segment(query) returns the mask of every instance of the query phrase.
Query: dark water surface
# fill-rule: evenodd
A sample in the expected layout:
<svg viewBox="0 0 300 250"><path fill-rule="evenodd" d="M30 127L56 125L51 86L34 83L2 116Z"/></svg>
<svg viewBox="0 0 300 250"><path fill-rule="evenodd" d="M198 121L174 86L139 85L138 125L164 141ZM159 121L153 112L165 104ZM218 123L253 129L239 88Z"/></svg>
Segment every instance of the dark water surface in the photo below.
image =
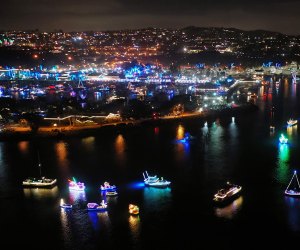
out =
<svg viewBox="0 0 300 250"><path fill-rule="evenodd" d="M285 122L290 118L300 119L300 84L292 84L283 80L277 90L273 85L272 93L261 88L257 102L259 111L234 117L226 117L207 120L188 120L180 123L174 122L155 127L139 127L82 138L71 138L63 140L52 140L0 142L0 210L1 244L46 249L206 249L218 246L222 249L251 247L255 248L271 244L281 244L283 250L300 235L300 200L284 197L284 191L289 182L294 170L300 170L300 162L299 125L288 129ZM215 208L211 202L214 193L228 180L243 186L243 195L224 208ZM50 190L34 189L23 189L21 185L23 178L38 175L37 160L37 151L40 155L43 175L58 178L58 186ZM171 187L166 189L158 189L141 186L145 170L171 181ZM118 186L118 197L102 197L98 187L105 181ZM86 212L86 202L100 202L105 198L108 203L108 211L104 213ZM73 177L85 183L87 187L84 193L68 191L68 179ZM128 216L128 203L134 203L140 206L140 215L136 217ZM61 198L74 205L71 211L60 210L59 203ZM185 132L189 132L195 138L187 144L175 142L183 137ZM284 146L277 144L281 132L289 137L289 144ZM269 124L274 124L276 128L275 133L270 133Z"/></svg>

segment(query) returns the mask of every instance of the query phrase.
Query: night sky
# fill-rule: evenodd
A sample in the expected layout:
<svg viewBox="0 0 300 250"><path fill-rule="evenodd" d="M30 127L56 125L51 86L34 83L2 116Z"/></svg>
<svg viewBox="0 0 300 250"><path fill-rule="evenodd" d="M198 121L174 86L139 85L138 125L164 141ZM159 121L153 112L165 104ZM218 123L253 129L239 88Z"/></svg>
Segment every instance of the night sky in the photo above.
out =
<svg viewBox="0 0 300 250"><path fill-rule="evenodd" d="M1 17L0 30L19 30L38 29L42 31L52 31L60 29L64 31L79 31L96 30L100 31L152 27L177 28L182 28L188 26L211 27L232 27L247 30L261 29L281 32L287 34L300 35L300 0L189 0L76 0L7 0L1 3L0 13Z"/></svg>

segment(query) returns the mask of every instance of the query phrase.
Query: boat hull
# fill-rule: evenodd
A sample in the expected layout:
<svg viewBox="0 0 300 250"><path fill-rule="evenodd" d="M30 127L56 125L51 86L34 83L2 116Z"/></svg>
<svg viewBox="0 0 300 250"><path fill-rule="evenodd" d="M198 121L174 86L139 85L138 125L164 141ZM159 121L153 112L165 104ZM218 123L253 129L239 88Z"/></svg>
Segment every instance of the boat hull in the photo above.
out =
<svg viewBox="0 0 300 250"><path fill-rule="evenodd" d="M65 209L72 209L72 205L70 204L64 204L59 206L62 208Z"/></svg>
<svg viewBox="0 0 300 250"><path fill-rule="evenodd" d="M107 208L89 208L86 210L90 211L103 212L107 211Z"/></svg>
<svg viewBox="0 0 300 250"><path fill-rule="evenodd" d="M56 185L57 181L55 178L54 180L53 180L49 182L45 182L41 180L39 181L23 181L22 184L23 187L32 188L52 188Z"/></svg>
<svg viewBox="0 0 300 250"><path fill-rule="evenodd" d="M108 188L101 188L102 193L103 192L110 191L115 191L116 189L116 187L112 187Z"/></svg>
<svg viewBox="0 0 300 250"><path fill-rule="evenodd" d="M231 203L239 197L242 195L240 194L236 194L232 196L223 200L213 200L215 206L216 206L220 207L225 206Z"/></svg>
<svg viewBox="0 0 300 250"><path fill-rule="evenodd" d="M285 195L292 197L300 198L300 192L291 192L285 191Z"/></svg>
<svg viewBox="0 0 300 250"><path fill-rule="evenodd" d="M69 190L72 191L85 191L85 188L79 188L73 187L69 187Z"/></svg>
<svg viewBox="0 0 300 250"><path fill-rule="evenodd" d="M113 191L108 191L104 194L107 196L114 196L118 195L118 193Z"/></svg>
<svg viewBox="0 0 300 250"><path fill-rule="evenodd" d="M152 183L148 184L150 183L145 183L145 186L148 187L164 188L166 188L170 186L170 183Z"/></svg>

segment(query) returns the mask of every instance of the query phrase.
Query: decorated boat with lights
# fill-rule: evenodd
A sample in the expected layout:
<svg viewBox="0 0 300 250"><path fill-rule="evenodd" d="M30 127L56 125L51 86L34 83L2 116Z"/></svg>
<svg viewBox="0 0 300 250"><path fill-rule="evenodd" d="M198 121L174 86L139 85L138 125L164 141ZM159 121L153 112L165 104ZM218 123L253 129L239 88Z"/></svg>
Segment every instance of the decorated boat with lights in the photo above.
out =
<svg viewBox="0 0 300 250"><path fill-rule="evenodd" d="M279 141L281 144L285 144L288 143L288 138L286 138L282 133L279 139Z"/></svg>
<svg viewBox="0 0 300 250"><path fill-rule="evenodd" d="M44 177L38 178L30 177L26 179L22 182L23 187L43 188L51 188L55 186L58 180Z"/></svg>
<svg viewBox="0 0 300 250"><path fill-rule="evenodd" d="M104 184L100 186L101 191L115 191L116 190L116 186L114 185L110 185L110 183L108 182L104 182Z"/></svg>
<svg viewBox="0 0 300 250"><path fill-rule="evenodd" d="M192 134L189 133L185 133L185 135L182 139L178 139L177 142L183 143L187 143L191 141L194 137L190 135Z"/></svg>
<svg viewBox="0 0 300 250"><path fill-rule="evenodd" d="M99 204L94 202L90 203L87 204L87 210L90 211L106 211L107 209L107 204L103 199L100 205Z"/></svg>
<svg viewBox="0 0 300 250"><path fill-rule="evenodd" d="M293 126L297 124L297 120L293 119L289 119L287 122L287 126L289 127Z"/></svg>
<svg viewBox="0 0 300 250"><path fill-rule="evenodd" d="M300 197L300 186L296 171L294 171L294 173L285 191L285 194L289 196L298 197Z"/></svg>
<svg viewBox="0 0 300 250"><path fill-rule="evenodd" d="M77 182L75 178L73 176L73 180L68 180L69 182L69 190L80 191L84 191L85 189L85 184L82 182Z"/></svg>
<svg viewBox="0 0 300 250"><path fill-rule="evenodd" d="M229 182L227 182L226 185L215 194L213 200L216 204L223 204L232 201L240 195L242 188L241 186L233 184Z"/></svg>
<svg viewBox="0 0 300 250"><path fill-rule="evenodd" d="M72 204L65 203L63 199L61 199L60 203L60 207L66 209L72 209Z"/></svg>
<svg viewBox="0 0 300 250"><path fill-rule="evenodd" d="M57 182L57 179L48 178L43 176L42 175L42 166L40 161L39 152L38 154L38 158L39 176L41 177L29 177L24 180L23 179L22 185L23 187L36 188L51 188L55 186Z"/></svg>
<svg viewBox="0 0 300 250"><path fill-rule="evenodd" d="M117 191L113 190L115 191L106 191L105 194L107 196L114 196L118 195Z"/></svg>
<svg viewBox="0 0 300 250"><path fill-rule="evenodd" d="M129 204L129 214L134 215L138 215L139 213L139 207L138 206L133 204Z"/></svg>
<svg viewBox="0 0 300 250"><path fill-rule="evenodd" d="M154 176L150 176L146 170L143 174L144 180L144 182L145 186L154 187L158 187L163 188L168 187L171 183L172 182L163 179L163 177L160 178L155 175Z"/></svg>

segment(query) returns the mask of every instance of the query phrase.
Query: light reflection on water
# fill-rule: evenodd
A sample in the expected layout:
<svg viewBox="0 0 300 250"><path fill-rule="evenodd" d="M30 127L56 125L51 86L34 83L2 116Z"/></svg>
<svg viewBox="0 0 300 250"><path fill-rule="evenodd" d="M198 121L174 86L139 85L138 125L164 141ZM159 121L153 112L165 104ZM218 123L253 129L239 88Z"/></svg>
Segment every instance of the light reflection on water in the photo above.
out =
<svg viewBox="0 0 300 250"><path fill-rule="evenodd" d="M295 126L288 126L287 129L287 133L289 136L289 140L293 138L293 136L297 136L297 128L298 130L297 125L293 125Z"/></svg>
<svg viewBox="0 0 300 250"><path fill-rule="evenodd" d="M141 223L139 215L130 215L128 219L130 232L131 232L131 236L133 240L134 244L134 245L138 245L140 242L141 227Z"/></svg>
<svg viewBox="0 0 300 250"><path fill-rule="evenodd" d="M243 198L244 197L240 196L231 203L228 205L224 207L220 208L215 208L215 214L218 218L219 217L227 219L233 219L241 209L242 207L243 202Z"/></svg>
<svg viewBox="0 0 300 250"><path fill-rule="evenodd" d="M147 210L157 212L166 209L169 205L170 207L172 195L170 187L164 188L149 187L145 187L144 190L144 205L146 209Z"/></svg>
<svg viewBox="0 0 300 250"><path fill-rule="evenodd" d="M288 212L287 211L288 217L288 223L291 229L298 232L300 231L300 212L299 214L300 208L300 199L298 198L291 197L287 196L285 196L285 202Z"/></svg>
<svg viewBox="0 0 300 250"><path fill-rule="evenodd" d="M175 149L174 153L175 153L174 157L175 157L177 162L181 162L183 161L189 157L190 149L190 143L189 141L183 142L178 141L182 139L183 139L185 135L185 127L181 124L179 125L178 126L176 132Z"/></svg>
<svg viewBox="0 0 300 250"><path fill-rule="evenodd" d="M120 134L116 137L115 141L115 145L116 161L119 166L126 166L126 156L125 152L126 146L126 142L122 134Z"/></svg>
<svg viewBox="0 0 300 250"><path fill-rule="evenodd" d="M28 154L29 150L29 142L27 141L20 141L18 144L18 145L20 152L22 152L24 154Z"/></svg>
<svg viewBox="0 0 300 250"><path fill-rule="evenodd" d="M91 137L87 137L82 139L82 143L86 150L92 152L93 152L95 148L94 145L95 141L95 137L93 136L89 136Z"/></svg>
<svg viewBox="0 0 300 250"><path fill-rule="evenodd" d="M69 203L73 205L73 207L86 207L87 202L86 195L85 191L83 191L69 190Z"/></svg>
<svg viewBox="0 0 300 250"><path fill-rule="evenodd" d="M28 198L32 198L38 200L42 200L52 198L52 199L57 197L59 192L59 190L57 186L54 187L50 189L40 188L23 188L23 192L25 197Z"/></svg>
<svg viewBox="0 0 300 250"><path fill-rule="evenodd" d="M88 211L88 216L95 231L99 231L104 224L106 227L110 227L110 222L109 218L108 213L107 211L98 211L100 212L94 211Z"/></svg>
<svg viewBox="0 0 300 250"><path fill-rule="evenodd" d="M289 168L290 152L289 145L285 144L279 144L278 147L278 154L277 167L275 171L275 175L277 180L282 184L286 184L288 182Z"/></svg>

